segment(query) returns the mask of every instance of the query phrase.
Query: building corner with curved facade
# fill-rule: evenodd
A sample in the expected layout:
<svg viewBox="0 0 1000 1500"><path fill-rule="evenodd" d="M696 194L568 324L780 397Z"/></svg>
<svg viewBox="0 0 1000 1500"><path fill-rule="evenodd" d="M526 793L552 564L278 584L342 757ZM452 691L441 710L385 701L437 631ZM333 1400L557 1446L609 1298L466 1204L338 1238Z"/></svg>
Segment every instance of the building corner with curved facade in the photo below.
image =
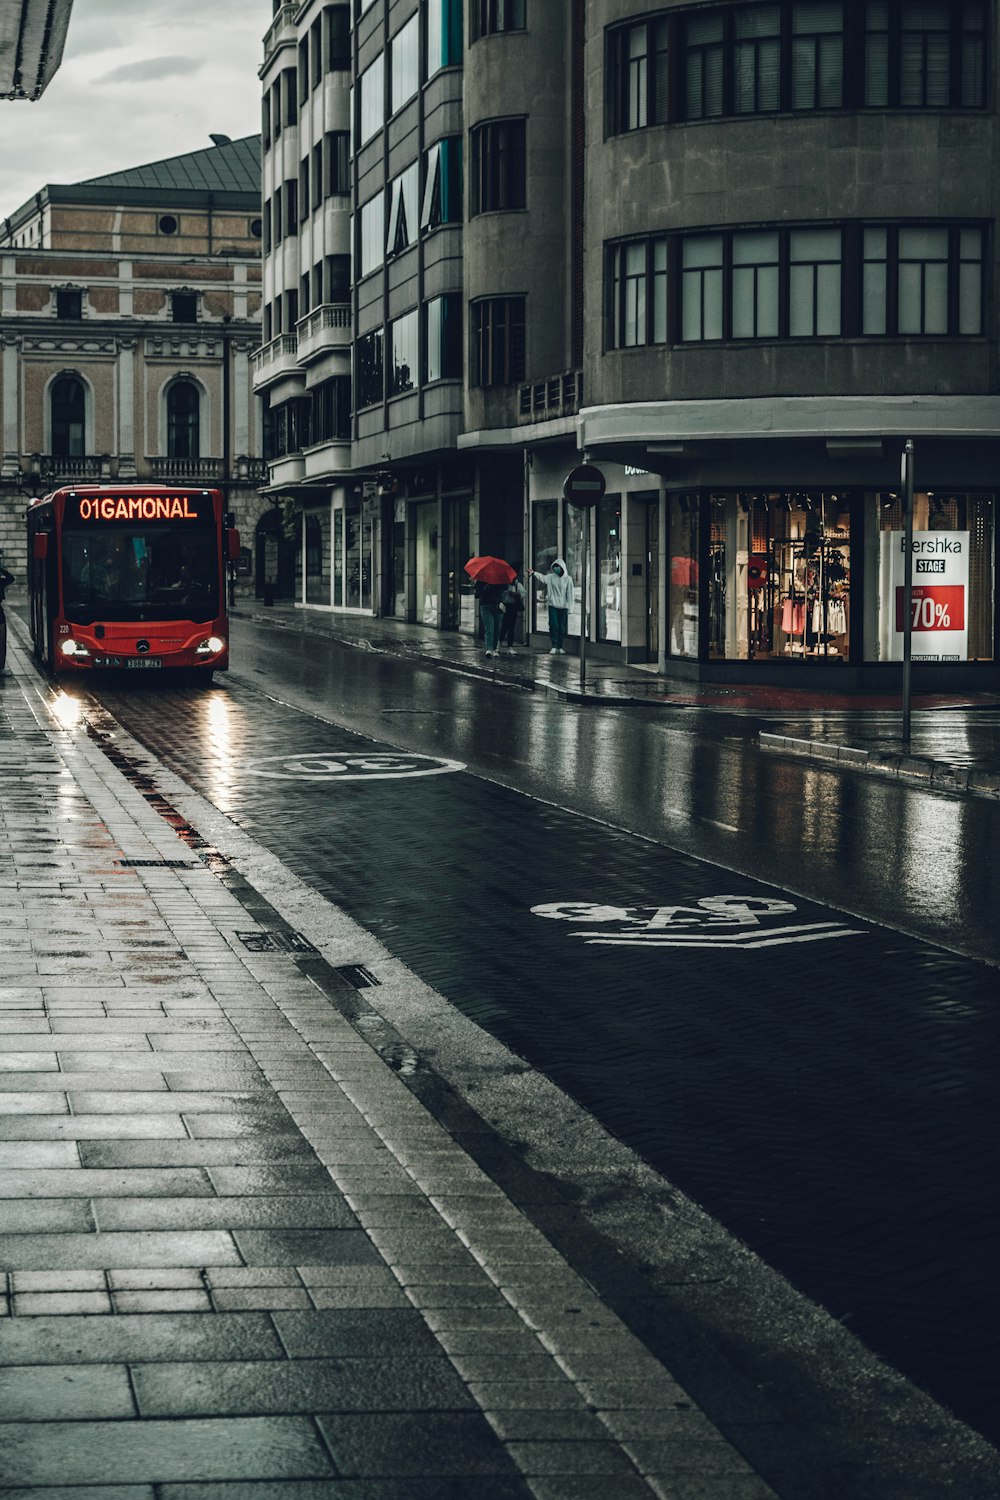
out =
<svg viewBox="0 0 1000 1500"><path fill-rule="evenodd" d="M623 0L364 0L335 5L278 5L265 50L265 336L255 382L270 398L271 485L291 514L293 593L303 604L386 613L440 629L476 630L464 558L489 551L537 566L563 554L578 585L570 635L581 630L585 528L589 651L675 675L843 688L899 684L903 643L903 445L914 442L912 650L916 685L964 690L997 685L997 504L996 153L997 16L994 0L909 0L643 5ZM588 512L565 503L562 482L582 456L605 472L606 495ZM319 388L339 378L348 404L331 436ZM352 256L347 289L332 296L329 258ZM545 625L536 600L527 623L540 635Z"/></svg>

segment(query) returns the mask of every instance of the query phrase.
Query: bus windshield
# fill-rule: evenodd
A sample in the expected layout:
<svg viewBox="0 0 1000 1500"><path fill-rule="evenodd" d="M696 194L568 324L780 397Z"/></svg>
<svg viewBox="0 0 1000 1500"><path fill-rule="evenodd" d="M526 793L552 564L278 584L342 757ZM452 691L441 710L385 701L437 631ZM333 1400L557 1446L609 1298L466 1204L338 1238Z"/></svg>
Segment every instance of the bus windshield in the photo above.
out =
<svg viewBox="0 0 1000 1500"><path fill-rule="evenodd" d="M81 624L103 621L151 621L176 619L200 622L213 620L219 613L218 565L213 532L205 526L184 530L152 524L138 529L133 526L103 526L100 531L64 527L62 544L64 609L68 621Z"/></svg>

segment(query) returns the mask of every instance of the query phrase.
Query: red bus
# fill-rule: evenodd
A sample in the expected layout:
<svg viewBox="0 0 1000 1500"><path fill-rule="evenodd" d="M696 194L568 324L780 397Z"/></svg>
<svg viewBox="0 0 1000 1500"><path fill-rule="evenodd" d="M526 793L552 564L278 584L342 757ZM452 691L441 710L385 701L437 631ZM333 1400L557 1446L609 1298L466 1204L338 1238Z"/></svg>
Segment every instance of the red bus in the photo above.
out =
<svg viewBox="0 0 1000 1500"><path fill-rule="evenodd" d="M239 533L228 526L221 490L134 484L66 486L30 504L27 511L30 626L35 655L51 674L65 674L98 669L184 669L210 680L213 671L228 669L227 564L239 557Z"/></svg>

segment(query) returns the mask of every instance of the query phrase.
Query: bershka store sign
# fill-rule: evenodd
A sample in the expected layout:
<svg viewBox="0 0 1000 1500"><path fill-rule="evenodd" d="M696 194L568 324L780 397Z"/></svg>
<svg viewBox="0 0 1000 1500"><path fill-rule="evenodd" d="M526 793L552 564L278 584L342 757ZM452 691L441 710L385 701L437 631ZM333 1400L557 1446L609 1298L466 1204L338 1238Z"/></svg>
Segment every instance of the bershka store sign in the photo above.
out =
<svg viewBox="0 0 1000 1500"><path fill-rule="evenodd" d="M914 661L955 662L968 660L968 597L970 532L928 531L912 533L913 564L911 614L911 656ZM904 535L900 532L881 533L881 658L902 661L904 633Z"/></svg>

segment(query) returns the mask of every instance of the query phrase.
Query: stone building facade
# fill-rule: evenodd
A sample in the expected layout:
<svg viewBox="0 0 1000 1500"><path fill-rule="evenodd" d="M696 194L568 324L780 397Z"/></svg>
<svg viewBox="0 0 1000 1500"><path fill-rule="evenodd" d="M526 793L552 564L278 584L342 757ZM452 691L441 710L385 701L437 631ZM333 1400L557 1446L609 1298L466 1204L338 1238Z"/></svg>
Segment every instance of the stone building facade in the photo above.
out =
<svg viewBox="0 0 1000 1500"><path fill-rule="evenodd" d="M23 513L28 499L69 481L145 480L222 487L238 527L251 536L268 502L261 499L260 427L250 371L250 357L260 341L260 218L258 141L221 138L211 148L69 186L47 186L0 225L0 551L15 577L23 574L25 543ZM253 584L253 560L248 555L241 566L241 587Z"/></svg>
<svg viewBox="0 0 1000 1500"><path fill-rule="evenodd" d="M950 5L924 0L709 0L357 0L351 5L277 5L264 77L273 103L275 56L300 106L317 74L312 37L350 24L351 131L353 417L345 490L371 494L370 532L360 525L372 585L349 605L450 629L476 628L461 565L468 552L489 551L539 564L561 553L578 581L570 632L586 630L595 652L683 676L862 686L897 682L905 632L901 599L905 443L913 441L914 609L911 634L917 680L927 686L997 683L998 458L997 21L995 0ZM321 571L327 530L308 527L309 504L325 508L324 480L302 504L301 556L320 569L312 603L346 608ZM583 456L604 471L607 492L589 512L565 503L562 482ZM280 356L305 379L316 347L298 303L296 328L282 325ZM308 266L301 236L292 258L302 297ZM280 249L284 293L294 284L286 239ZM265 248L265 278L278 275L279 247ZM295 597L311 601L303 560ZM264 172L273 218L278 183Z"/></svg>

